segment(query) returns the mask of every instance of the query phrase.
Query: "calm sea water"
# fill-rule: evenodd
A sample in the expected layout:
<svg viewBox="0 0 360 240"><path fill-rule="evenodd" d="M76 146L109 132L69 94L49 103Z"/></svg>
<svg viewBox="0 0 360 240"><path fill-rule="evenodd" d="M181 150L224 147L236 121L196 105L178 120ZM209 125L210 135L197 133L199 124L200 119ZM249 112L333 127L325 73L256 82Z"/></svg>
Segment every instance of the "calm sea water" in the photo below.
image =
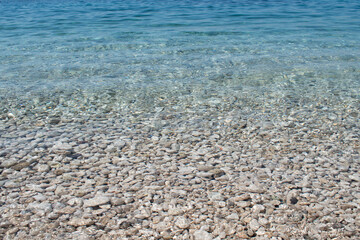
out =
<svg viewBox="0 0 360 240"><path fill-rule="evenodd" d="M331 94L358 101L360 85L360 2L356 0L314 0L284 1L237 0L229 1L201 0L197 1L113 0L62 0L0 0L0 97L14 96L19 97L73 89L100 91L107 88L152 89L194 86L216 92L236 91L240 94L251 91L260 93L275 92L290 94Z"/></svg>

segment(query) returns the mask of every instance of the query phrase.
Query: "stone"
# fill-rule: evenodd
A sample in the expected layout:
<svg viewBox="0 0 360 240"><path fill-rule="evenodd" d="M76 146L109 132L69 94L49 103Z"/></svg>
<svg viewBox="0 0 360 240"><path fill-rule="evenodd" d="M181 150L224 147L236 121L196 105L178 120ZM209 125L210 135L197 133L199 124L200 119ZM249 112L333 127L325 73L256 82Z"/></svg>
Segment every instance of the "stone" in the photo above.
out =
<svg viewBox="0 0 360 240"><path fill-rule="evenodd" d="M164 240L168 240L173 239L173 234L171 234L171 232L167 230L165 231L163 231L160 233L162 237Z"/></svg>
<svg viewBox="0 0 360 240"><path fill-rule="evenodd" d="M174 216L180 215L184 213L184 210L180 208L175 207L171 207L170 209L169 207L168 213L169 215Z"/></svg>
<svg viewBox="0 0 360 240"><path fill-rule="evenodd" d="M183 190L177 189L174 189L170 190L170 192L173 196L178 197L185 197L187 194L187 192Z"/></svg>
<svg viewBox="0 0 360 240"><path fill-rule="evenodd" d="M69 204L71 206L82 206L83 204L83 200L80 198L72 198L66 203Z"/></svg>
<svg viewBox="0 0 360 240"><path fill-rule="evenodd" d="M70 221L69 220L67 224L75 227L86 226L90 226L94 224L94 221L93 220L88 218L83 218L76 217L72 218Z"/></svg>
<svg viewBox="0 0 360 240"><path fill-rule="evenodd" d="M199 165L198 167L198 171L203 171L207 172L214 169L214 166L208 165Z"/></svg>
<svg viewBox="0 0 360 240"><path fill-rule="evenodd" d="M181 216L177 218L175 222L175 224L178 228L183 229L185 229L189 227L190 225L190 221L185 217Z"/></svg>
<svg viewBox="0 0 360 240"><path fill-rule="evenodd" d="M289 205L294 205L299 201L298 198L298 194L296 190L291 190L287 195L286 200L286 204Z"/></svg>
<svg viewBox="0 0 360 240"><path fill-rule="evenodd" d="M53 117L55 118L50 118L48 121L49 124L54 125L59 124L61 122L61 118L59 118Z"/></svg>
<svg viewBox="0 0 360 240"><path fill-rule="evenodd" d="M38 164L36 167L37 171L42 172L49 172L50 170L50 169L49 165L45 164Z"/></svg>
<svg viewBox="0 0 360 240"><path fill-rule="evenodd" d="M222 169L214 169L209 171L215 179L216 178L217 178L222 176L226 174L225 173Z"/></svg>
<svg viewBox="0 0 360 240"><path fill-rule="evenodd" d="M354 181L359 182L360 182L360 174L354 173L356 174L349 175L349 178Z"/></svg>
<svg viewBox="0 0 360 240"><path fill-rule="evenodd" d="M262 205L257 204L252 207L252 211L256 214L263 213L265 213L265 207Z"/></svg>
<svg viewBox="0 0 360 240"><path fill-rule="evenodd" d="M27 209L34 211L35 213L39 213L42 212L47 213L51 212L53 208L52 209L52 204L51 204L48 202L43 202L39 203L37 202L33 202L28 205Z"/></svg>
<svg viewBox="0 0 360 240"><path fill-rule="evenodd" d="M213 239L210 233L206 231L202 230L199 230L195 231L193 235L194 239L195 240L211 240Z"/></svg>
<svg viewBox="0 0 360 240"><path fill-rule="evenodd" d="M105 196L95 196L94 198L90 199L84 201L84 205L85 209L87 207L93 207L102 205L106 204L110 202L110 198Z"/></svg>
<svg viewBox="0 0 360 240"><path fill-rule="evenodd" d="M33 197L36 201L45 201L47 199L46 196L45 196L42 194L38 194Z"/></svg>
<svg viewBox="0 0 360 240"><path fill-rule="evenodd" d="M232 200L236 202L237 201L246 201L251 199L251 198L250 194L241 194L241 195L234 197Z"/></svg>
<svg viewBox="0 0 360 240"><path fill-rule="evenodd" d="M21 186L20 183L12 181L6 181L4 185L5 188L19 188Z"/></svg>
<svg viewBox="0 0 360 240"><path fill-rule="evenodd" d="M66 155L67 154L71 154L73 151L73 147L68 143L64 143L60 141L58 142L56 142L51 149L51 152L57 154L62 154Z"/></svg>
<svg viewBox="0 0 360 240"><path fill-rule="evenodd" d="M30 162L23 161L23 162L18 163L11 167L13 169L19 171L29 166L30 166Z"/></svg>
<svg viewBox="0 0 360 240"><path fill-rule="evenodd" d="M215 201L223 201L224 199L224 197L221 193L217 192L210 192L208 195L210 200Z"/></svg>
<svg viewBox="0 0 360 240"><path fill-rule="evenodd" d="M237 233L236 232L236 237L238 237L238 239L249 239L249 236L248 236L246 231L241 231Z"/></svg>
<svg viewBox="0 0 360 240"><path fill-rule="evenodd" d="M58 168L60 169L55 169L54 172L54 174L58 176L63 174L65 171L64 169Z"/></svg>
<svg viewBox="0 0 360 240"><path fill-rule="evenodd" d="M247 189L249 192L256 193L264 193L265 191L262 186L256 185L255 184L251 184Z"/></svg>
<svg viewBox="0 0 360 240"><path fill-rule="evenodd" d="M68 206L66 207L65 207L61 209L56 210L56 213L63 214L73 214L76 210L75 208Z"/></svg>
<svg viewBox="0 0 360 240"><path fill-rule="evenodd" d="M247 201L239 201L237 202L234 203L239 207L244 208L251 206L251 202Z"/></svg>
<svg viewBox="0 0 360 240"><path fill-rule="evenodd" d="M125 199L116 197L112 197L114 198L111 198L111 205L116 206L125 205L126 203Z"/></svg>
<svg viewBox="0 0 360 240"><path fill-rule="evenodd" d="M5 168L9 168L17 164L19 162L15 159L9 159L7 160L6 160L1 163L1 167Z"/></svg>
<svg viewBox="0 0 360 240"><path fill-rule="evenodd" d="M250 229L254 231L255 233L260 227L260 225L256 219L252 219L249 224Z"/></svg>
<svg viewBox="0 0 360 240"><path fill-rule="evenodd" d="M227 220L232 220L236 221L239 220L239 217L237 213L233 213L226 217Z"/></svg>
<svg viewBox="0 0 360 240"><path fill-rule="evenodd" d="M197 177L202 178L213 178L214 174L213 176L213 173L209 172L197 172L196 175Z"/></svg>
<svg viewBox="0 0 360 240"><path fill-rule="evenodd" d="M119 149L120 150L126 146L126 142L122 140L117 140L113 142L113 145Z"/></svg>

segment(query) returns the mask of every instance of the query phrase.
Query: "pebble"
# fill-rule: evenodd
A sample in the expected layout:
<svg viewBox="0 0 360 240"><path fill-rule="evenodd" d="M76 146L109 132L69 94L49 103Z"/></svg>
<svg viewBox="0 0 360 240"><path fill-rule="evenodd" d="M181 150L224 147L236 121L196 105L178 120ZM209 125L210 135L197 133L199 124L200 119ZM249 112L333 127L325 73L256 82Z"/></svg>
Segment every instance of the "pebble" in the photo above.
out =
<svg viewBox="0 0 360 240"><path fill-rule="evenodd" d="M4 187L7 188L19 188L21 186L20 183L12 181L7 181L6 183L5 181Z"/></svg>
<svg viewBox="0 0 360 240"><path fill-rule="evenodd" d="M45 202L37 203L39 202L32 202L34 203L30 203L27 208L28 209L32 210L36 213L42 212L42 211L46 213L48 213L52 211L52 207L51 203Z"/></svg>
<svg viewBox="0 0 360 240"><path fill-rule="evenodd" d="M94 224L94 221L90 219L88 219L75 217L73 218L69 221L68 222L67 224L75 227L85 226L89 226Z"/></svg>
<svg viewBox="0 0 360 240"><path fill-rule="evenodd" d="M67 203L71 206L82 206L83 202L84 201L80 198L71 198Z"/></svg>
<svg viewBox="0 0 360 240"><path fill-rule="evenodd" d="M30 164L30 163L25 161L23 162L21 162L16 164L11 167L13 169L19 171L31 165Z"/></svg>
<svg viewBox="0 0 360 240"><path fill-rule="evenodd" d="M121 198L114 197L109 201L111 201L111 205L116 206L125 205L126 203L125 199Z"/></svg>
<svg viewBox="0 0 360 240"><path fill-rule="evenodd" d="M221 193L217 192L210 192L209 195L208 194L210 200L215 201L223 201L224 199L223 195Z"/></svg>
<svg viewBox="0 0 360 240"><path fill-rule="evenodd" d="M360 174L351 174L353 175L349 175L349 178L354 181L359 182L360 182Z"/></svg>
<svg viewBox="0 0 360 240"><path fill-rule="evenodd" d="M252 219L249 224L250 229L254 231L257 231L260 227L260 225L256 219Z"/></svg>
<svg viewBox="0 0 360 240"><path fill-rule="evenodd" d="M4 112L0 118L0 210L1 216L0 239L46 239L56 236L66 239L126 239L275 239L279 238L294 239L304 235L319 239L331 238L350 239L360 239L358 210L360 194L359 155L360 150L356 133L360 123L350 113L358 112L358 105L343 97L340 105L332 104L334 99L319 101L320 96L299 99L306 107L294 104L271 109L272 104L285 104L290 99L285 95L277 96L275 90L260 96L261 102L244 94L230 96L230 88L223 98L212 97L210 92L205 96L215 99L211 104L199 95L198 99L205 102L178 106L190 99L185 92L184 99L152 98L161 110L156 111L146 104L140 108L135 106L142 98L141 93L132 103L122 102L127 93L119 98L104 99L106 107L98 104L94 97L85 92L74 95L62 102L65 112L55 107L42 112L36 105L25 114L26 109L16 111L16 105L10 108L16 118L10 120ZM83 96L87 104L81 111L78 107ZM89 106L98 112L93 116ZM232 99L233 105L228 103L228 97ZM59 121L51 123L51 118ZM176 99L177 105L171 103Z"/></svg>
<svg viewBox="0 0 360 240"><path fill-rule="evenodd" d="M94 198L90 199L84 201L84 205L85 209L87 207L93 207L106 204L110 202L110 198L105 196L95 196Z"/></svg>
<svg viewBox="0 0 360 240"><path fill-rule="evenodd" d="M44 164L40 164L36 166L37 171L42 172L49 172L50 170L50 169L49 165Z"/></svg>
<svg viewBox="0 0 360 240"><path fill-rule="evenodd" d="M216 167L209 165L200 165L196 168L198 168L198 171L203 171L207 172L214 169Z"/></svg>
<svg viewBox="0 0 360 240"><path fill-rule="evenodd" d="M189 227L190 225L190 221L186 218L182 216L181 216L177 218L175 222L175 226L179 227L181 229L185 229Z"/></svg>
<svg viewBox="0 0 360 240"><path fill-rule="evenodd" d="M257 204L253 206L252 209L253 213L257 214L261 213L265 213L265 207L262 205Z"/></svg>
<svg viewBox="0 0 360 240"><path fill-rule="evenodd" d="M211 235L211 234L206 231L202 230L198 230L194 232L193 237L194 235L194 240L211 240L213 239Z"/></svg>
<svg viewBox="0 0 360 240"><path fill-rule="evenodd" d="M251 206L251 202L247 201L239 201L234 203L236 204L236 205L241 208L245 208Z"/></svg>
<svg viewBox="0 0 360 240"><path fill-rule="evenodd" d="M237 213L233 213L229 215L225 218L229 220L234 220L235 221L239 220L239 217Z"/></svg>
<svg viewBox="0 0 360 240"><path fill-rule="evenodd" d="M10 159L3 161L0 166L3 168L9 168L17 164L19 162L15 159Z"/></svg>

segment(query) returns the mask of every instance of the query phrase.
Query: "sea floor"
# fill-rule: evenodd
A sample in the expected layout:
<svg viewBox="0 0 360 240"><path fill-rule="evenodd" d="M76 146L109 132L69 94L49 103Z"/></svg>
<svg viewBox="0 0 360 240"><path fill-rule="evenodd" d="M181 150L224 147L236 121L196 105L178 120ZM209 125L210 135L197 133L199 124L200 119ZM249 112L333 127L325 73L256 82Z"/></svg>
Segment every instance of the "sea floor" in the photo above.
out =
<svg viewBox="0 0 360 240"><path fill-rule="evenodd" d="M97 92L81 90L52 92L19 97L10 95L0 100L3 107L0 123L0 238L9 239L240 239L360 239L360 189L359 100L356 92L346 91L331 92L308 88L288 88L283 92L259 88L237 89L225 88L213 90L212 86L178 86L174 83L172 88L108 89Z"/></svg>

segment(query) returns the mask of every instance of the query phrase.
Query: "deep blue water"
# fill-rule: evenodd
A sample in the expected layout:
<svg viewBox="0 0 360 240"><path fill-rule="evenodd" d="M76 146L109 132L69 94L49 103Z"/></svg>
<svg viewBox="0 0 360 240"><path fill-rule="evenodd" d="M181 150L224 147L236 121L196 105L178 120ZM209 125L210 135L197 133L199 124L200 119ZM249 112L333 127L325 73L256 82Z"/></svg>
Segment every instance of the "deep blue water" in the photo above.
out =
<svg viewBox="0 0 360 240"><path fill-rule="evenodd" d="M320 94L329 93L339 88L342 94L347 94L358 99L360 80L360 0L269 1L251 0L217 1L213 0L185 1L126 0L122 1L108 0L85 0L81 1L69 0L58 1L44 0L1 0L0 5L0 94L4 96L10 93L19 95L63 89L87 89L100 90L105 87L139 87L170 88L174 86L198 85L216 90L227 89L240 89L239 95L244 89L282 91L292 84L294 88L312 88Z"/></svg>

